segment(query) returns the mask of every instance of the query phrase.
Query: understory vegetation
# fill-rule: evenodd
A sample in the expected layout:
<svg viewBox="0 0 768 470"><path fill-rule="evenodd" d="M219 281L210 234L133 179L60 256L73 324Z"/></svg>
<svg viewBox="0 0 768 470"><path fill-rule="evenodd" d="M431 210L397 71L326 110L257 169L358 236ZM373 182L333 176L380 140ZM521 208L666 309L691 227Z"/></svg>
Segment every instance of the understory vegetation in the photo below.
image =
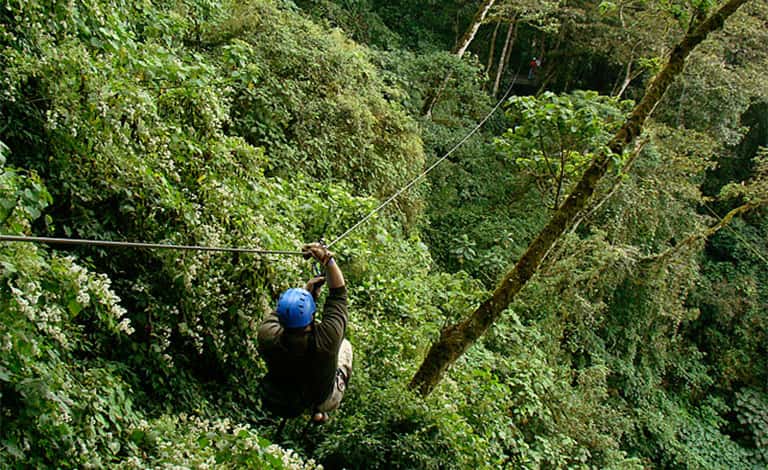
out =
<svg viewBox="0 0 768 470"><path fill-rule="evenodd" d="M451 51L483 2L476 1L80 0L46 2L7 0L0 9L0 234L296 251L304 242L335 239L457 144L505 98L487 122L422 181L333 246L349 287L350 323L347 335L354 346L354 374L341 408L322 426L308 426L306 417L281 423L261 410L258 385L266 370L257 350L257 328L282 291L312 277L312 264L297 256L0 242L0 468L521 468L765 468L768 464L768 55L768 3L751 0L696 50L629 150L613 160L590 205L549 252L533 278L486 335L462 356L432 393L425 397L407 386L441 329L464 318L485 299L567 197L589 163L607 144L683 33L723 2L688 0L657 2L497 1L462 58ZM436 102L428 114L422 107L429 96ZM544 60L529 75L531 57Z"/></svg>

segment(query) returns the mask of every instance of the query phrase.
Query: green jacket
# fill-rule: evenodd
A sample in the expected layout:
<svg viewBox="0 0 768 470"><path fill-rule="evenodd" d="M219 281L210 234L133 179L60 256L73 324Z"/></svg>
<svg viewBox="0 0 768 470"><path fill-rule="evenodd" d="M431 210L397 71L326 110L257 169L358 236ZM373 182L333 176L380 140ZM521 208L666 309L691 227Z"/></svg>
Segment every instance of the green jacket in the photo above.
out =
<svg viewBox="0 0 768 470"><path fill-rule="evenodd" d="M347 292L345 287L331 288L323 308L322 321L316 321L312 330L308 332L285 329L279 322L276 312L271 313L260 326L258 332L259 351L266 363L268 371L265 381L269 382L272 388L289 395L291 399L298 400L306 407L314 407L326 400L332 392L335 381L339 348L344 337L348 319L347 304Z"/></svg>

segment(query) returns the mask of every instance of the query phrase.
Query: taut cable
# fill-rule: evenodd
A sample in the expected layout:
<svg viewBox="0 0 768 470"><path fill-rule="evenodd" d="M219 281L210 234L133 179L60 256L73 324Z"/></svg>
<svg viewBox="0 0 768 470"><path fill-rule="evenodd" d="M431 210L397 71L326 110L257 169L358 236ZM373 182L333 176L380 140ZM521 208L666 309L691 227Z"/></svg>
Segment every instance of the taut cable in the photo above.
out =
<svg viewBox="0 0 768 470"><path fill-rule="evenodd" d="M250 248L223 247L192 245L182 245L151 243L111 241L86 239L57 238L51 237L24 236L8 235L0 235L0 241L11 242L24 242L54 244L99 246L104 247L117 247L178 250L197 251L226 252L251 253L269 255L303 255L303 252L298 251L269 250Z"/></svg>
<svg viewBox="0 0 768 470"><path fill-rule="evenodd" d="M332 241L326 246L330 247L345 238L358 227L364 223L389 204L400 195L412 187L459 148L485 124L507 98L516 82L518 75L517 73L511 84L502 97L485 117L464 137L445 154L420 174L413 179L402 188L397 191L350 228Z"/></svg>

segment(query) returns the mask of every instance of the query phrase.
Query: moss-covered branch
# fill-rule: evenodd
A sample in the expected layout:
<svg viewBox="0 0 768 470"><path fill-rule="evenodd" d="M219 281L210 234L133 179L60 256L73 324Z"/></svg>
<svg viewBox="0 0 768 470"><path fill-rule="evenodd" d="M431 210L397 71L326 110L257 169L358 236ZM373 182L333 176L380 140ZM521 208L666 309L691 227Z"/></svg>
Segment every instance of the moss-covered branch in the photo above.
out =
<svg viewBox="0 0 768 470"><path fill-rule="evenodd" d="M468 317L460 323L448 326L442 330L439 340L432 346L409 386L425 396L433 390L451 364L457 360L500 316L516 295L535 274L545 254L585 207L609 167L612 155L622 154L626 146L641 134L646 119L672 83L682 71L687 57L710 33L721 28L726 19L749 0L730 0L696 27L691 29L673 49L668 61L651 83L646 93L608 145L610 152L599 153L585 172L573 191L544 228L533 241L511 271L507 273L490 298L484 302Z"/></svg>

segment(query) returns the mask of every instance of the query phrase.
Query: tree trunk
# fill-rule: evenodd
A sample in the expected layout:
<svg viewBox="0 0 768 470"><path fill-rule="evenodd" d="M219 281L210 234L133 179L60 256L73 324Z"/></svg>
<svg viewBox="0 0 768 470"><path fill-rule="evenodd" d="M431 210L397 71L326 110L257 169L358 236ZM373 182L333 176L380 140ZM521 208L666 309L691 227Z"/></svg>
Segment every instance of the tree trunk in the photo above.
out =
<svg viewBox="0 0 768 470"><path fill-rule="evenodd" d="M472 22L452 52L459 57L462 57L471 43L493 4L495 3L495 0L484 0L476 14Z"/></svg>
<svg viewBox="0 0 768 470"><path fill-rule="evenodd" d="M462 57L471 43L485 18L488 12L495 2L495 0L484 0L472 21L472 22L452 51L452 53L460 58ZM433 86L428 92L425 98L420 115L430 117L434 106L450 80L453 72L449 72L439 85Z"/></svg>
<svg viewBox="0 0 768 470"><path fill-rule="evenodd" d="M514 39L514 33L516 29L516 21L513 21L509 26L503 49L500 56L499 63L492 92L493 98L497 95L502 75L504 71L507 62L507 58L509 55L508 51L511 51L511 46Z"/></svg>
<svg viewBox="0 0 768 470"><path fill-rule="evenodd" d="M624 79L620 88L613 96L619 98L621 97L629 86L632 81L642 75L643 71L642 69L632 71L633 61L631 58L627 66Z"/></svg>
<svg viewBox="0 0 768 470"><path fill-rule="evenodd" d="M454 72L450 70L440 83L439 86L433 86L429 91L424 101L421 111L421 115L431 119L432 111L438 100L447 86Z"/></svg>
<svg viewBox="0 0 768 470"><path fill-rule="evenodd" d="M489 52L486 70L486 74L490 74L493 63L494 56L495 50L495 45L498 31L502 22L497 22L495 27L490 41Z"/></svg>
<svg viewBox="0 0 768 470"><path fill-rule="evenodd" d="M548 86L549 82L554 78L557 72L558 68L555 61L558 56L563 60L570 56L567 51L561 51L560 48L568 31L569 23L565 20L560 26L555 46L551 50L551 52L546 52L546 41L542 38L541 48L538 56L542 59L543 67L539 73L543 79L539 80L539 87L536 93L537 96L544 92ZM568 80L570 81L572 77L572 72L569 66L569 76Z"/></svg>
<svg viewBox="0 0 768 470"><path fill-rule="evenodd" d="M722 27L725 20L749 0L729 0L715 13L686 34L682 40L673 50L667 63L650 84L646 93L608 145L610 153L602 152L596 156L572 192L531 244L511 271L507 273L490 298L483 302L468 318L457 324L448 326L443 329L437 342L432 345L419 369L408 386L424 396L428 395L439 382L450 365L454 362L496 321L518 293L536 272L544 255L583 209L594 192L599 181L605 174L611 161L610 154L620 154L641 133L645 120L670 85L682 71L686 59L692 50L706 38L709 33Z"/></svg>

